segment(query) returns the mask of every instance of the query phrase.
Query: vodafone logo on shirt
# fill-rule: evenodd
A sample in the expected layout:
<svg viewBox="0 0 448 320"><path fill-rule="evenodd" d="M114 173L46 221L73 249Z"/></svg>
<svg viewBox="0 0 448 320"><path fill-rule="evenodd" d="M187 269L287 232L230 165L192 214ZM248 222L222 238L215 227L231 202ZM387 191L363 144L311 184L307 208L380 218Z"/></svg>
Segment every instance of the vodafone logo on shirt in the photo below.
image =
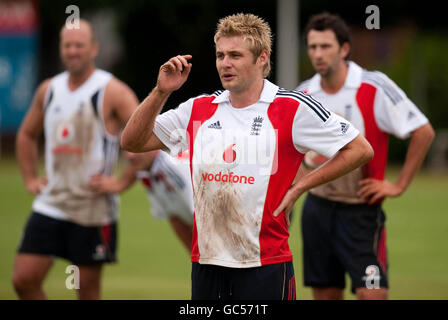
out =
<svg viewBox="0 0 448 320"><path fill-rule="evenodd" d="M254 184L255 180L256 179L252 176L246 177L248 176L234 174L234 172L224 173L222 171L216 174L210 173L202 173L202 179L205 181L213 181L227 183L225 182L231 183L252 184Z"/></svg>
<svg viewBox="0 0 448 320"><path fill-rule="evenodd" d="M62 123L57 127L56 134L57 145L52 150L52 154L64 154L81 155L83 152L81 148L73 146L72 143L74 140L76 132L75 131L75 127L70 123Z"/></svg>
<svg viewBox="0 0 448 320"><path fill-rule="evenodd" d="M226 170L218 173L210 173L206 172L202 173L202 178L204 181L208 181L235 183L250 184L254 184L255 180L253 176L238 175L231 171ZM229 145L231 146L226 147L222 155L223 164L226 169L229 169L238 165L241 158L241 153L239 148L234 144Z"/></svg>
<svg viewBox="0 0 448 320"><path fill-rule="evenodd" d="M74 126L70 123L65 123L58 126L56 135L57 139L60 144L67 144L73 141L73 139L75 135L75 130Z"/></svg>
<svg viewBox="0 0 448 320"><path fill-rule="evenodd" d="M232 144L232 145L225 149L223 155L223 160L227 163L231 163L235 162L237 155L236 151L232 148L236 145L234 144Z"/></svg>

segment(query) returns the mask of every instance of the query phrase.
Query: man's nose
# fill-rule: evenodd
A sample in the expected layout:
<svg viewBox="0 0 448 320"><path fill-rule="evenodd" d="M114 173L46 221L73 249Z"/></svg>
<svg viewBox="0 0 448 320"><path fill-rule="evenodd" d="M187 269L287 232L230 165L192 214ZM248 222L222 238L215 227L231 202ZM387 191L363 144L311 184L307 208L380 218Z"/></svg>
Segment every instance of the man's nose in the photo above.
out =
<svg viewBox="0 0 448 320"><path fill-rule="evenodd" d="M231 65L231 58L230 60L229 56L225 55L222 60L222 65L227 67Z"/></svg>
<svg viewBox="0 0 448 320"><path fill-rule="evenodd" d="M316 47L316 49L314 51L314 56L317 58L319 58L323 56L323 52L322 48L318 47Z"/></svg>

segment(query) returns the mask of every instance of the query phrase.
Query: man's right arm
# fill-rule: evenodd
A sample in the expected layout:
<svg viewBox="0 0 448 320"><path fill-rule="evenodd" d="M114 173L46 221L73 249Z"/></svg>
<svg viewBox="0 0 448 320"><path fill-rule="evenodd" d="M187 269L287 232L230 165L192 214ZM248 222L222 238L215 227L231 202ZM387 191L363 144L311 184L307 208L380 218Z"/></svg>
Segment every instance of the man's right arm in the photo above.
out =
<svg viewBox="0 0 448 320"><path fill-rule="evenodd" d="M156 87L151 92L145 100L138 106L137 110L133 113L122 134L121 139L121 147L125 150L133 152L144 152L159 149L166 149L166 146L162 143L158 137L153 134L155 119L160 112L163 106L172 92L179 89L186 81L191 70L192 65L187 60L191 59L191 55L175 56L161 66L159 73Z"/></svg>
<svg viewBox="0 0 448 320"><path fill-rule="evenodd" d="M157 136L153 134L154 124L156 118L168 98L170 94L162 91L156 86L138 107L129 120L125 127L121 137L121 147L125 150L132 152L144 152L159 149L164 149L166 148Z"/></svg>
<svg viewBox="0 0 448 320"><path fill-rule="evenodd" d="M38 147L38 140L43 130L44 113L43 106L46 92L51 81L48 79L41 83L36 92L31 105L19 129L16 139L16 155L24 181L27 191L37 195L46 184L46 179L42 177L38 177L37 169Z"/></svg>

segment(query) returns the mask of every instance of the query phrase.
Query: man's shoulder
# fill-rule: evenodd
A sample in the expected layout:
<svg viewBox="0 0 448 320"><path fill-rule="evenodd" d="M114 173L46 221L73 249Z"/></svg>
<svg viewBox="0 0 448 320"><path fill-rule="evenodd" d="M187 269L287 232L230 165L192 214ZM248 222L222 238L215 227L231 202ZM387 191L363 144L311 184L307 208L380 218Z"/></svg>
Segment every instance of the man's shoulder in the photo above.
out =
<svg viewBox="0 0 448 320"><path fill-rule="evenodd" d="M63 72L58 73L53 76L48 78L41 82L41 85L44 85L49 86L55 83L63 83L65 84L68 78L69 74L67 71L63 71Z"/></svg>
<svg viewBox="0 0 448 320"><path fill-rule="evenodd" d="M320 75L316 72L314 75L309 78L306 79L299 83L299 85L293 90L297 91L300 91L306 93L312 94L320 90Z"/></svg>
<svg viewBox="0 0 448 320"><path fill-rule="evenodd" d="M102 69L98 69L98 67L95 71L95 76L96 76L107 81L108 80L112 80L110 79L116 78L113 74L108 71Z"/></svg>
<svg viewBox="0 0 448 320"><path fill-rule="evenodd" d="M387 81L392 81L386 74L380 71L376 70L368 70L363 68L361 78L363 82L370 82L373 84L378 85L382 84Z"/></svg>
<svg viewBox="0 0 448 320"><path fill-rule="evenodd" d="M203 93L197 96L192 98L193 99L211 98L215 98L220 96L224 94L226 91L227 90L220 89L210 93Z"/></svg>
<svg viewBox="0 0 448 320"><path fill-rule="evenodd" d="M372 86L377 90L384 93L385 97L386 96L395 104L402 100L404 96L402 91L394 81L389 78L386 74L382 72L377 70L371 71L364 69L363 68L361 80L362 84L368 84Z"/></svg>
<svg viewBox="0 0 448 320"><path fill-rule="evenodd" d="M218 103L222 102L226 100L226 90L217 90L212 93L203 93L193 97L188 100L192 103L204 102L213 103Z"/></svg>
<svg viewBox="0 0 448 320"><path fill-rule="evenodd" d="M37 90L43 90L45 92L47 90L54 78L55 77L50 77L45 79L39 84L39 85Z"/></svg>
<svg viewBox="0 0 448 320"><path fill-rule="evenodd" d="M296 102L307 104L311 103L315 103L315 99L310 95L303 91L298 90L296 89L290 90L283 88L280 87L275 97L275 99L280 98L287 98L293 101L298 101Z"/></svg>
<svg viewBox="0 0 448 320"><path fill-rule="evenodd" d="M39 85L36 90L36 96L44 102L45 99L43 98L47 95L48 95L49 89L54 78L53 76L42 81Z"/></svg>
<svg viewBox="0 0 448 320"><path fill-rule="evenodd" d="M308 78L300 83L299 84L295 89L295 91L307 92L309 89L312 78Z"/></svg>
<svg viewBox="0 0 448 320"><path fill-rule="evenodd" d="M117 87L118 85L118 88L124 84L122 81L117 78L111 73L102 69L97 68L87 81L89 81L89 86L95 90L102 90L102 88L107 87L114 86L114 91ZM113 90L108 90L111 91Z"/></svg>
<svg viewBox="0 0 448 320"><path fill-rule="evenodd" d="M105 82L106 84L106 89L105 94L109 96L114 96L118 98L122 97L124 95L130 94L135 95L135 92L122 80L116 77L113 74L106 72L101 74L101 76Z"/></svg>
<svg viewBox="0 0 448 320"><path fill-rule="evenodd" d="M302 110L301 114L306 113L310 113L317 117L326 122L330 116L330 112L322 106L322 104L311 95L302 91L294 90L290 90L279 88L277 93L276 98L288 98L290 103L286 103L293 108L289 110ZM298 109L295 109L296 106L302 106Z"/></svg>
<svg viewBox="0 0 448 320"><path fill-rule="evenodd" d="M301 100L302 100L305 93L296 89L291 90L280 87L279 87L277 92L275 98L279 98L280 97L289 98L300 101Z"/></svg>

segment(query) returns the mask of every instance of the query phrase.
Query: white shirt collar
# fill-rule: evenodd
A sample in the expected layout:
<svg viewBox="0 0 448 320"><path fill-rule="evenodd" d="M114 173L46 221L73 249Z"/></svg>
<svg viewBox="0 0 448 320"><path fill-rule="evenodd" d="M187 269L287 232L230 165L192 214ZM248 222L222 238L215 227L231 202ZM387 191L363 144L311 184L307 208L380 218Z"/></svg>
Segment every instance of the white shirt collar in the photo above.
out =
<svg viewBox="0 0 448 320"><path fill-rule="evenodd" d="M258 102L272 103L274 100L278 90L278 86L272 83L268 80L264 78L264 83L262 91L259 98ZM217 104L225 102L229 102L230 104L230 93L227 89L225 91L215 98L212 102Z"/></svg>
<svg viewBox="0 0 448 320"><path fill-rule="evenodd" d="M353 61L348 61L348 72L343 88L358 88L361 83L362 73L362 68ZM319 74L315 74L310 80L310 83L308 87L308 92L311 94L322 91L321 82L321 77Z"/></svg>
<svg viewBox="0 0 448 320"><path fill-rule="evenodd" d="M359 65L352 61L348 62L349 69L344 86L344 87L351 88L358 88L360 85L362 81L362 74L363 70Z"/></svg>

